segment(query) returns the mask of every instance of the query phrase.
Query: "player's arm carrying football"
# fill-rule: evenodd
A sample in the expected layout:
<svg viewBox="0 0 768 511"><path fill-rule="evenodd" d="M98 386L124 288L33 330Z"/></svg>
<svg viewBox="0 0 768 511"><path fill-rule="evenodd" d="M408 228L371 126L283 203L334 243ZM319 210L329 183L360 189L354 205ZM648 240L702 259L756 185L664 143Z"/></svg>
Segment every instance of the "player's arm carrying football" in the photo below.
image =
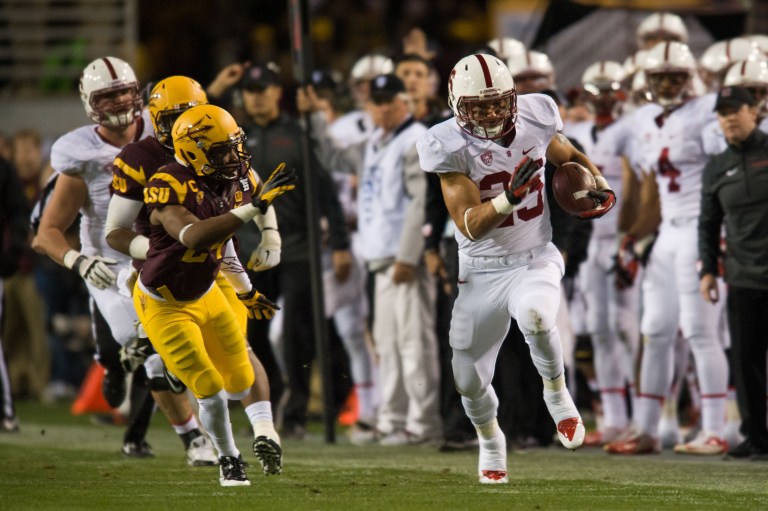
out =
<svg viewBox="0 0 768 511"><path fill-rule="evenodd" d="M604 215L615 205L616 199L615 193L609 186L606 179L602 175L598 168L581 152L576 149L564 135L556 133L553 137L548 146L546 154L547 160L558 166L568 161L579 163L590 171L594 175L596 186L596 191L590 191L588 195L598 203L595 208L581 213L580 217L584 219L597 218Z"/></svg>

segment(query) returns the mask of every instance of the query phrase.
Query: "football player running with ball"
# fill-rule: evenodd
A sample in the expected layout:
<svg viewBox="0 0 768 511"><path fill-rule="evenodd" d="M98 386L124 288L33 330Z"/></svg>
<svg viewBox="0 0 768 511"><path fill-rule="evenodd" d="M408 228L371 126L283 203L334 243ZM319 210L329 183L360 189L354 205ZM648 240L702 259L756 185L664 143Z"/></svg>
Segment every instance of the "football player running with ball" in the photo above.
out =
<svg viewBox="0 0 768 511"><path fill-rule="evenodd" d="M589 193L597 201L594 209L581 213L585 219L605 215L615 204L615 195L596 167L561 134L562 122L555 102L546 95L530 94L518 98L510 71L502 61L489 55L479 54L463 57L449 74L449 100L456 117L433 127L417 144L422 169L439 174L446 205L455 224L459 251L458 297L454 306L450 332L454 379L467 415L478 432L480 450L478 471L481 484L507 483L506 439L497 422L498 400L491 383L498 351L510 325L510 316L516 319L530 349L533 362L544 382L544 399L557 428L561 444L570 449L581 447L585 432L583 422L566 386L562 350L555 320L560 300L560 281L564 272L564 258L551 242L551 229L542 170L547 159L558 165L572 160L586 167L595 177L598 189Z"/></svg>
<svg viewBox="0 0 768 511"><path fill-rule="evenodd" d="M225 264L236 255L231 236L244 223L265 212L275 198L294 187L295 173L280 165L265 183L257 188L258 195L251 197L257 180L249 166L250 157L243 149L244 134L230 114L214 105L198 105L188 109L176 120L171 133L177 161L161 168L146 184L143 194L150 221L149 250L133 294L134 306L155 348L171 371L189 388L198 400L200 418L219 454L221 486L249 486L245 465L234 441L226 399L242 399L250 392L255 376L249 357L243 329L220 288L213 283L220 269L235 289L243 303L255 316L271 317L278 307L253 289L242 267Z"/></svg>

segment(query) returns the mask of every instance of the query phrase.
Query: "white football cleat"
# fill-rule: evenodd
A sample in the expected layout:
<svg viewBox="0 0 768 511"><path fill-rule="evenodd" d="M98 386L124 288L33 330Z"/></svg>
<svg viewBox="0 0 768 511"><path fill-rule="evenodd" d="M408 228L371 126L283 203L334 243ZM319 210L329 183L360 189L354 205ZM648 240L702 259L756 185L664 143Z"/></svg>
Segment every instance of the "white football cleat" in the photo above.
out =
<svg viewBox="0 0 768 511"><path fill-rule="evenodd" d="M584 441L586 432L580 415L567 389L564 387L556 392L544 388L544 399L550 414L555 422L557 431L558 437L563 446L569 449L574 450L581 446Z"/></svg>
<svg viewBox="0 0 768 511"><path fill-rule="evenodd" d="M479 461L478 466L479 482L482 484L503 484L508 483L506 438L502 430L496 425L494 437L491 439L484 439L479 436Z"/></svg>
<svg viewBox="0 0 768 511"><path fill-rule="evenodd" d="M191 441L190 446L186 449L187 464L191 466L213 466L218 464L218 458L214 450L212 443L207 436L203 435L196 438Z"/></svg>

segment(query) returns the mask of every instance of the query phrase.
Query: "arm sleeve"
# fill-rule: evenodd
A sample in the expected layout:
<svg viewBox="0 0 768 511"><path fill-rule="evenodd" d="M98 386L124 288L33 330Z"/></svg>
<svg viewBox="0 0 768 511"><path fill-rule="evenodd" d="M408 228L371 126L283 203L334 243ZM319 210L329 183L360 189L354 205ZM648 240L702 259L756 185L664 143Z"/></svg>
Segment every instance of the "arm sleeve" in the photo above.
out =
<svg viewBox="0 0 768 511"><path fill-rule="evenodd" d="M417 266L420 262L424 247L424 237L421 230L425 220L425 209L427 190L426 177L419 164L419 157L414 144L403 155L404 163L403 168L406 193L410 197L410 201L405 212L405 221L396 260Z"/></svg>
<svg viewBox="0 0 768 511"><path fill-rule="evenodd" d="M246 272L237 256L233 240L229 239L225 246L220 268L225 277L238 294L247 293L252 289L252 285Z"/></svg>
<svg viewBox="0 0 768 511"><path fill-rule="evenodd" d="M114 230L118 228L122 228L132 230L136 217L143 206L143 202L136 201L117 195L113 195L110 200L107 216L105 223L105 229L104 234L107 235Z"/></svg>
<svg viewBox="0 0 768 511"><path fill-rule="evenodd" d="M698 240L699 257L702 265L700 274L718 274L718 262L721 227L724 215L721 205L715 193L714 186L714 178L717 169L716 165L717 159L711 159L703 171L701 203L698 230Z"/></svg>

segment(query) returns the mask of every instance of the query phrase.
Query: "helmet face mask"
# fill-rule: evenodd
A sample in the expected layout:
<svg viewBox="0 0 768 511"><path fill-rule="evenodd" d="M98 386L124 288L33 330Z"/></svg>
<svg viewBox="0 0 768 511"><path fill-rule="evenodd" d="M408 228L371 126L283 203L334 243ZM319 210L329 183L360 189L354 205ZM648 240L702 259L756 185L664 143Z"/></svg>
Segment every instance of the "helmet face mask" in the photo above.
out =
<svg viewBox="0 0 768 511"><path fill-rule="evenodd" d="M687 45L676 42L666 42L659 44L649 51L644 66L645 76L649 90L655 102L666 109L673 108L681 104L694 94L693 83L696 70L696 62Z"/></svg>
<svg viewBox="0 0 768 511"><path fill-rule="evenodd" d="M139 83L131 67L125 62L114 57L103 57L96 60L87 65L80 78L80 95L89 118L102 126L113 128L124 128L131 125L141 114L143 103L140 94Z"/></svg>
<svg viewBox="0 0 768 511"><path fill-rule="evenodd" d="M674 106L682 103L687 95L691 77L690 73L686 71L673 71L654 72L646 72L646 77L649 89L654 99L662 106Z"/></svg>
<svg viewBox="0 0 768 511"><path fill-rule="evenodd" d="M181 163L193 169L198 176L219 181L230 181L240 178L249 168L251 157L244 149L245 134L227 111L213 105L198 105L190 108L180 115L173 127L173 142L176 159Z"/></svg>
<svg viewBox="0 0 768 511"><path fill-rule="evenodd" d="M489 55L477 54L465 57L456 64L450 75L448 86L449 92L449 103L454 112L457 123L463 131L477 138L494 140L508 135L514 128L517 115L516 92L515 85L509 70L502 61Z"/></svg>

